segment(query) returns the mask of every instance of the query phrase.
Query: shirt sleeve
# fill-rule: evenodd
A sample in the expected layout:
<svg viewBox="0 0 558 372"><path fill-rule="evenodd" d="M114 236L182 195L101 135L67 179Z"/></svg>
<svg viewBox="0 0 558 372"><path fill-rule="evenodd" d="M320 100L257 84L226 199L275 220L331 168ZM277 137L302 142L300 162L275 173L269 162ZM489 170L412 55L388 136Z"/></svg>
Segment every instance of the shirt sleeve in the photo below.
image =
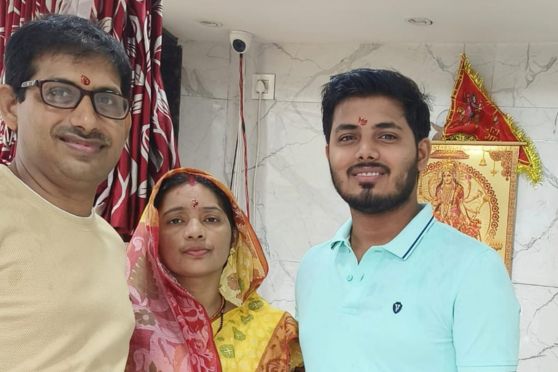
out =
<svg viewBox="0 0 558 372"><path fill-rule="evenodd" d="M458 372L511 372L516 371L518 359L519 337L519 322L520 308L507 272L500 257L495 251L486 250L473 262L465 274L458 291L454 306L454 314L453 335Z"/></svg>

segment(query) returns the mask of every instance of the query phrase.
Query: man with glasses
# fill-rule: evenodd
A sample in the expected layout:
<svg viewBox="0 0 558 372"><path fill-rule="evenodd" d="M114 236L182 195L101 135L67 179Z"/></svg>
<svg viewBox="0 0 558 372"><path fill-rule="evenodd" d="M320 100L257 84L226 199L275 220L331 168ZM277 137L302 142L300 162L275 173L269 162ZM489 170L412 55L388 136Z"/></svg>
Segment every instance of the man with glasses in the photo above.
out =
<svg viewBox="0 0 558 372"><path fill-rule="evenodd" d="M125 253L123 242L113 228L92 210L97 187L107 176L118 160L127 138L131 122L129 115L132 72L124 49L118 42L86 20L73 16L50 15L24 25L9 39L5 52L5 85L0 86L0 115L7 125L18 133L15 157L10 166L0 166L0 357L0 371L112 371L124 369L134 320L127 289L125 271Z"/></svg>

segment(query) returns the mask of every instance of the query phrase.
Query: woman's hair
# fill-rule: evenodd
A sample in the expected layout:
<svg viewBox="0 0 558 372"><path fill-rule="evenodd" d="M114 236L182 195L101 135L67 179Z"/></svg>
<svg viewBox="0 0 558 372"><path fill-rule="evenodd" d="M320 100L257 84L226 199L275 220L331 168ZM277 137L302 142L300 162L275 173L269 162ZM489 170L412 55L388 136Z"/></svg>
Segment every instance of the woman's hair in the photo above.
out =
<svg viewBox="0 0 558 372"><path fill-rule="evenodd" d="M166 194L171 190L186 183L190 183L193 181L202 185L209 189L216 197L219 205L225 213L228 219L233 233L236 229L236 224L235 224L233 208L228 197L222 190L209 180L203 176L184 173L177 173L165 179L164 179L154 200L154 205L158 210Z"/></svg>

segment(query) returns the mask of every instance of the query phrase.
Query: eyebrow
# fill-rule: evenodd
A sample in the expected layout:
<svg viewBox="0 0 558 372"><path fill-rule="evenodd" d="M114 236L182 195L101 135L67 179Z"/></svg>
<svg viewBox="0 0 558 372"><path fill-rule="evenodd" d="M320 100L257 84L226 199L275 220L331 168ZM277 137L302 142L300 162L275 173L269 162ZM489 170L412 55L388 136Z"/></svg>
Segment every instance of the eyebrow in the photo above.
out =
<svg viewBox="0 0 558 372"><path fill-rule="evenodd" d="M372 124L373 127L381 129L390 129L403 130L403 128L399 125L394 122L382 122L378 123ZM358 129L359 127L358 125L349 123L342 123L344 124L340 124L335 128L334 132L338 132Z"/></svg>
<svg viewBox="0 0 558 372"><path fill-rule="evenodd" d="M401 130L403 129L400 125L395 123L396 122L382 122L372 125L377 128L384 129L394 129Z"/></svg>
<svg viewBox="0 0 558 372"><path fill-rule="evenodd" d="M103 86L93 89L89 89L81 88L89 91L98 92L102 92L115 93L119 95L123 95L122 94L118 88L105 86ZM61 82L68 83L79 87L81 86L77 83L71 80L54 76L44 79L38 79L41 80L53 80Z"/></svg>
<svg viewBox="0 0 558 372"><path fill-rule="evenodd" d="M348 130L354 130L358 128L359 127L355 124L345 123L341 124L340 124L335 128L334 132L338 132Z"/></svg>
<svg viewBox="0 0 558 372"><path fill-rule="evenodd" d="M178 206L176 207L175 207L163 212L163 216L176 212L181 212L188 209L182 206ZM222 209L216 206L204 206L206 207L202 207L199 209L206 211L213 211L224 212Z"/></svg>

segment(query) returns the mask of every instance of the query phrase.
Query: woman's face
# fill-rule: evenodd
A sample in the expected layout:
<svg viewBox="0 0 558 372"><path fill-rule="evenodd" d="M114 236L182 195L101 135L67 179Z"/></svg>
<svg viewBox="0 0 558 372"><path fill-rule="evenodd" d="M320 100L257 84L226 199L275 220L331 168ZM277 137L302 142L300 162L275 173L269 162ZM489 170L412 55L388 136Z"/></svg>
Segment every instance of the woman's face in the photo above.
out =
<svg viewBox="0 0 558 372"><path fill-rule="evenodd" d="M448 184L452 183L453 179L453 177L452 173L448 171L444 171L442 174L443 183Z"/></svg>
<svg viewBox="0 0 558 372"><path fill-rule="evenodd" d="M220 205L216 196L210 189L199 183L192 184L188 183L175 187L166 193L159 208L160 239L159 246L159 254L163 263L179 280L206 277L219 277L227 260L232 242L232 229L226 214Z"/></svg>

